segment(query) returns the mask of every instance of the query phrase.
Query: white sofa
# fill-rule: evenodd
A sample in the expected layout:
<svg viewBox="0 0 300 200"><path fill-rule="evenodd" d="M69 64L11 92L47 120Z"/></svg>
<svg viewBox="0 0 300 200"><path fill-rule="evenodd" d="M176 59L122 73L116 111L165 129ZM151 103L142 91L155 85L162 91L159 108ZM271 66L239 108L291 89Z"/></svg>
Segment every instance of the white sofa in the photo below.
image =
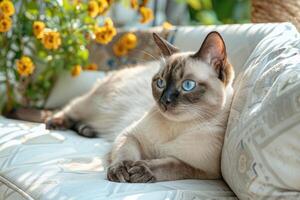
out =
<svg viewBox="0 0 300 200"><path fill-rule="evenodd" d="M184 50L197 50L208 31L216 30L220 32L225 40L229 57L235 69L237 77L235 84L236 91L229 119L222 159L222 172L225 180L185 180L147 184L133 184L109 182L106 178L103 157L109 149L111 144L103 139L90 139L82 137L71 131L46 131L44 124L39 124L7 119L0 116L0 200L51 199L58 200L127 199L242 199L271 199L275 198L292 199L300 199L300 166L299 157L300 131L300 36L294 27L288 23L280 24L258 24L188 27L179 27L169 39L176 45ZM65 77L58 82L47 105L61 105L73 97L85 92L93 83L99 75L103 76L102 72L86 72L76 79ZM266 126L273 121L281 126L276 130ZM270 137L267 143L260 144L266 135ZM254 118L257 123L251 127L247 125L252 124ZM283 99L291 99L291 101L283 102ZM275 168L269 167L272 162ZM288 138L283 137L285 132Z"/></svg>

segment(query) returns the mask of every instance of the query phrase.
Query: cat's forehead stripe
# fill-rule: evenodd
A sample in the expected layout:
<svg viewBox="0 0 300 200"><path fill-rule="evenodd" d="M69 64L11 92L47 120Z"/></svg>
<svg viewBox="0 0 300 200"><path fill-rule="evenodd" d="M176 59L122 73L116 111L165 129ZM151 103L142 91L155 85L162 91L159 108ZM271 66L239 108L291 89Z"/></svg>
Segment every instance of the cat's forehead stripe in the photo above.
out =
<svg viewBox="0 0 300 200"><path fill-rule="evenodd" d="M174 58L176 59L169 60L166 64L162 71L161 72L161 77L166 78L170 77L171 76L175 76L172 78L178 79L182 79L184 75L184 71L186 63L186 60L181 58Z"/></svg>
<svg viewBox="0 0 300 200"><path fill-rule="evenodd" d="M183 77L184 71L185 63L186 62L182 61L179 63L174 67L173 72L174 76L175 76L180 79Z"/></svg>

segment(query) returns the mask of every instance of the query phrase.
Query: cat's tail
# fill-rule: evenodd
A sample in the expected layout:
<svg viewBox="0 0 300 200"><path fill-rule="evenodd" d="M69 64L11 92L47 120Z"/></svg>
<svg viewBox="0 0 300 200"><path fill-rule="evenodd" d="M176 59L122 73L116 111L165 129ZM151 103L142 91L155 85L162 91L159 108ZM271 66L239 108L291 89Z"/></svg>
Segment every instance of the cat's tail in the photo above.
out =
<svg viewBox="0 0 300 200"><path fill-rule="evenodd" d="M54 111L50 110L41 109L25 108L17 108L19 109L15 109L8 113L4 115L6 117L12 119L22 120L31 122L42 123L49 117L53 115Z"/></svg>

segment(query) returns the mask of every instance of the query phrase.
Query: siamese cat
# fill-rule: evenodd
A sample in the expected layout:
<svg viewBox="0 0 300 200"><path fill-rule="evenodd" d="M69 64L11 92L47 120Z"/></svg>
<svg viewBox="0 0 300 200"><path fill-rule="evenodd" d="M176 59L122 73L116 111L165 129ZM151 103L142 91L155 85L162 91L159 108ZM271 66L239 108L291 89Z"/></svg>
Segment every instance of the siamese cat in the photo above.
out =
<svg viewBox="0 0 300 200"><path fill-rule="evenodd" d="M65 129L70 128L76 130L79 134L89 137L100 135L109 139L113 139L114 143L108 157L109 165L107 172L108 180L116 182L142 183L183 179L217 179L221 177L220 166L220 158L223 140L233 92L232 84L234 77L234 71L227 59L225 44L219 32L210 32L197 52L183 52L159 36L154 33L153 38L163 55L160 61L155 61L148 64L120 70L111 73L96 84L94 88L86 94L75 99L52 117L46 121L46 128L51 129Z"/></svg>

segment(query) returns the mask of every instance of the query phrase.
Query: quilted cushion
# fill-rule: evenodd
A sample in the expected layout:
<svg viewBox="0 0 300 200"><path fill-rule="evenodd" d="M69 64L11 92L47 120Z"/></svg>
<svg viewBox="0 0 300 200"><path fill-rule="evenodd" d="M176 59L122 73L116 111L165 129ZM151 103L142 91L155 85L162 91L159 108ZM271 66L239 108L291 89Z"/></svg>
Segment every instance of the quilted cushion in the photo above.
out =
<svg viewBox="0 0 300 200"><path fill-rule="evenodd" d="M132 199L148 200L179 199L236 199L235 195L222 180L187 180L163 182L151 184L114 183L107 180L104 165L104 157L111 145L102 138L90 139L82 137L71 131L46 131L44 125L13 120L10 120L0 117L0 200L16 200L41 199L64 200L81 200Z"/></svg>
<svg viewBox="0 0 300 200"><path fill-rule="evenodd" d="M222 172L226 181L240 199L300 199L300 104L300 38L299 34L293 26L287 24L279 29L275 30L261 41L257 46L245 64L234 85L235 92L228 124L222 156Z"/></svg>

